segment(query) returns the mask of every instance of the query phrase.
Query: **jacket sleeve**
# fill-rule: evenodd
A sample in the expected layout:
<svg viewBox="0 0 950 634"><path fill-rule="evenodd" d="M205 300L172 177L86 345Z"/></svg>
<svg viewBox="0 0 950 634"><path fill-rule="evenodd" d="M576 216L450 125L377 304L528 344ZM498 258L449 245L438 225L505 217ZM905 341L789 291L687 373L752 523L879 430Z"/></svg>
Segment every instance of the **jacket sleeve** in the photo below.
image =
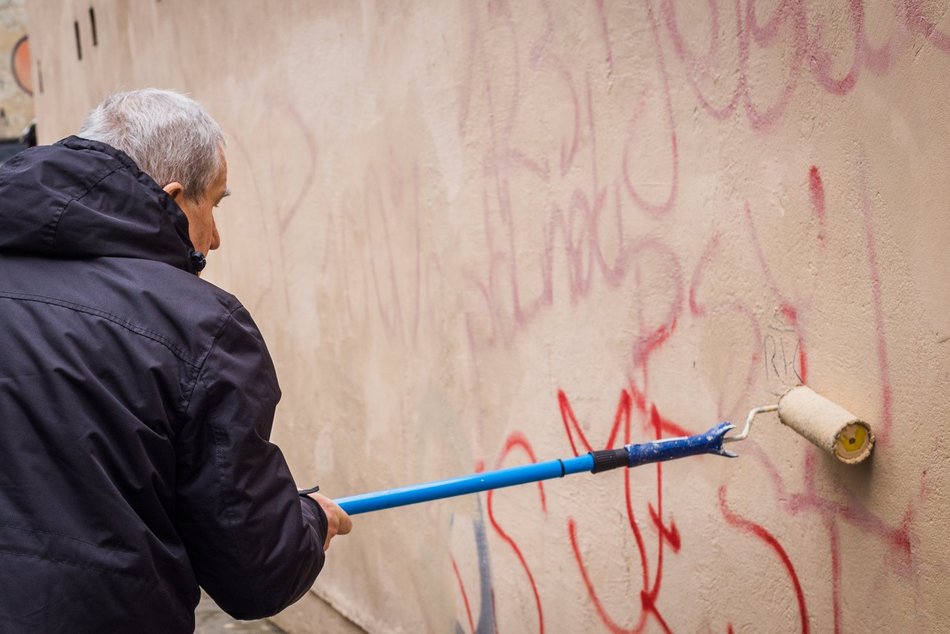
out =
<svg viewBox="0 0 950 634"><path fill-rule="evenodd" d="M323 544L328 520L317 503L299 495L281 450L269 441L274 412L280 396L275 370L261 335L247 311L240 307L226 319L202 365L186 413L186 420L177 440L177 475L176 522L198 582L223 610L236 618L249 619L271 616L300 598L309 589L324 564Z"/></svg>

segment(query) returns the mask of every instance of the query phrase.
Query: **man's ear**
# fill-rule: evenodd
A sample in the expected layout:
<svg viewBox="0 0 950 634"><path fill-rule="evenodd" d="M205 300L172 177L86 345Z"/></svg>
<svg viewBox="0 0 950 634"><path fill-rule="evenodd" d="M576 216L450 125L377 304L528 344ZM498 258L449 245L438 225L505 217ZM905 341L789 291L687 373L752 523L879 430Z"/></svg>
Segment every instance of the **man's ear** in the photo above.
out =
<svg viewBox="0 0 950 634"><path fill-rule="evenodd" d="M179 197L183 195L184 189L181 183L174 181L163 187L163 189L177 204L179 201Z"/></svg>

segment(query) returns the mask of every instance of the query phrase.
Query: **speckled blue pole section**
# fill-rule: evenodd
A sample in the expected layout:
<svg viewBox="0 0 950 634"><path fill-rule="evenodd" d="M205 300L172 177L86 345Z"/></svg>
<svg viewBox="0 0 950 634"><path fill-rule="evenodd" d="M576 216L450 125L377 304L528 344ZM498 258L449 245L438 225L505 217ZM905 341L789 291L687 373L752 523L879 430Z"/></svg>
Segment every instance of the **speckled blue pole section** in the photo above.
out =
<svg viewBox="0 0 950 634"><path fill-rule="evenodd" d="M634 467L644 464L672 460L702 454L714 454L729 457L736 457L736 454L723 448L724 435L733 428L732 423L722 422L705 433L684 437L673 438L644 443L627 445L628 459L627 467Z"/></svg>

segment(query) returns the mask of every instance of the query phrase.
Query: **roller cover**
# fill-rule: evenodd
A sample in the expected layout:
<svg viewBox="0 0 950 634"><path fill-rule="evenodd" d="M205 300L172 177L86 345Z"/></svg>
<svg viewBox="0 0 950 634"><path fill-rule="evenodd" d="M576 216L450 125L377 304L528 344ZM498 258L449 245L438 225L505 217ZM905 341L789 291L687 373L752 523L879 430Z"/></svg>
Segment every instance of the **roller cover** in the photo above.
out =
<svg viewBox="0 0 950 634"><path fill-rule="evenodd" d="M844 408L818 394L808 387L802 385L791 389L780 398L778 405L778 414L781 422L808 439L817 446L833 455L842 462L849 464L855 464L863 461L870 455L874 444L874 437L869 425Z"/></svg>

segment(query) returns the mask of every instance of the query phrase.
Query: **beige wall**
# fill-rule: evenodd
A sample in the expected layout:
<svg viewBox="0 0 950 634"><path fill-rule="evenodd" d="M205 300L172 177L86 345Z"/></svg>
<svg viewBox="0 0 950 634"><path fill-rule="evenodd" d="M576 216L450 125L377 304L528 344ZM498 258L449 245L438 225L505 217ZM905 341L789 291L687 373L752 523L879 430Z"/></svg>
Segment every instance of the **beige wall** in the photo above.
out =
<svg viewBox="0 0 950 634"><path fill-rule="evenodd" d="M21 135L33 117L33 107L31 95L32 83L30 72L30 46L27 37L25 0L0 0L0 139L16 139Z"/></svg>
<svg viewBox="0 0 950 634"><path fill-rule="evenodd" d="M94 102L115 89L152 85L186 90L209 107L228 130L232 196L218 213L224 248L211 259L208 278L239 295L256 317L274 353L285 394L275 432L301 485L319 482L328 495L344 495L572 454L617 443L705 430L720 419L738 420L801 379L873 423L879 444L870 465L843 467L770 418L758 421L738 460L704 457L359 516L352 537L338 540L314 593L371 632L453 631L548 632L665 631L945 631L950 629L950 542L945 538L950 510L950 291L950 10L937 0L756 2L424 2L95 1L99 46L91 46L88 3L30 2L34 60L41 60L46 87L36 102L45 142L74 131ZM78 22L85 56L77 60L73 21Z"/></svg>

